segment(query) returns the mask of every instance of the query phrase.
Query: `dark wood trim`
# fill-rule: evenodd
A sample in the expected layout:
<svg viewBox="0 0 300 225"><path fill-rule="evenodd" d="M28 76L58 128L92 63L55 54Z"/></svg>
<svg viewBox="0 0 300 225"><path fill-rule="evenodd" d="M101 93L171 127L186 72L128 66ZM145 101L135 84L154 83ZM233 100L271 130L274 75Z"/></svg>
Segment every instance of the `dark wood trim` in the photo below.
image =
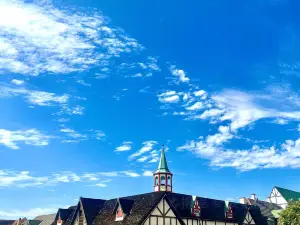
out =
<svg viewBox="0 0 300 225"><path fill-rule="evenodd" d="M160 210L158 206L155 208L159 210L158 211L161 213L162 217L164 215L162 211Z"/></svg>
<svg viewBox="0 0 300 225"><path fill-rule="evenodd" d="M168 213L171 209L170 205L169 208L165 214L166 216Z"/></svg>
<svg viewBox="0 0 300 225"><path fill-rule="evenodd" d="M160 218L171 218L178 219L176 217L164 216L151 215L150 217L154 217L157 218L155 217Z"/></svg>

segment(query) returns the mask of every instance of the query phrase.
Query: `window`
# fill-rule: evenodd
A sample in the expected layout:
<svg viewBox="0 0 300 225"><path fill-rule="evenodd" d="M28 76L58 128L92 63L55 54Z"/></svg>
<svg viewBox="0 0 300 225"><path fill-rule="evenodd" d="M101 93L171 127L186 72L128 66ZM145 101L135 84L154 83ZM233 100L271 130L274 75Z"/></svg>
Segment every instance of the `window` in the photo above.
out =
<svg viewBox="0 0 300 225"><path fill-rule="evenodd" d="M232 219L233 218L233 214L230 206L229 206L226 212L226 218L228 219Z"/></svg>
<svg viewBox="0 0 300 225"><path fill-rule="evenodd" d="M59 218L58 217L57 224L57 225L61 225L62 224L62 220Z"/></svg>
<svg viewBox="0 0 300 225"><path fill-rule="evenodd" d="M161 176L161 185L165 185L166 183L165 176Z"/></svg>
<svg viewBox="0 0 300 225"><path fill-rule="evenodd" d="M194 204L191 210L193 212L191 213L192 215L193 216L199 217L201 213L201 209L199 203L197 199L195 199Z"/></svg>
<svg viewBox="0 0 300 225"><path fill-rule="evenodd" d="M119 221L123 220L124 215L122 210L119 206L116 212L116 221Z"/></svg>
<svg viewBox="0 0 300 225"><path fill-rule="evenodd" d="M158 176L156 176L155 179L155 185L158 185Z"/></svg>
<svg viewBox="0 0 300 225"><path fill-rule="evenodd" d="M172 177L168 176L167 184L170 185L171 185L171 178Z"/></svg>

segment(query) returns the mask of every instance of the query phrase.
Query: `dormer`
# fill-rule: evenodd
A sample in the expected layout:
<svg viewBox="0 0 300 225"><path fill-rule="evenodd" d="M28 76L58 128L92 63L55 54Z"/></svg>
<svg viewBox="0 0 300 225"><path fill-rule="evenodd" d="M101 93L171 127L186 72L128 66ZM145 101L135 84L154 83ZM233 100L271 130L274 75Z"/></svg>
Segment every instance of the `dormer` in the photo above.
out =
<svg viewBox="0 0 300 225"><path fill-rule="evenodd" d="M132 207L134 203L134 201L127 199L118 198L116 204L115 208L113 213L115 214L115 221L122 221L126 216L130 214Z"/></svg>
<svg viewBox="0 0 300 225"><path fill-rule="evenodd" d="M63 222L61 219L60 214L57 220L57 225L62 225L62 221Z"/></svg>
<svg viewBox="0 0 300 225"><path fill-rule="evenodd" d="M233 215L232 208L229 202L227 200L225 203L225 211L224 209L225 213L225 218L231 220L229 219L233 219Z"/></svg>
<svg viewBox="0 0 300 225"><path fill-rule="evenodd" d="M200 217L201 213L201 209L199 203L199 202L196 196L192 196L191 211L191 215L196 217Z"/></svg>

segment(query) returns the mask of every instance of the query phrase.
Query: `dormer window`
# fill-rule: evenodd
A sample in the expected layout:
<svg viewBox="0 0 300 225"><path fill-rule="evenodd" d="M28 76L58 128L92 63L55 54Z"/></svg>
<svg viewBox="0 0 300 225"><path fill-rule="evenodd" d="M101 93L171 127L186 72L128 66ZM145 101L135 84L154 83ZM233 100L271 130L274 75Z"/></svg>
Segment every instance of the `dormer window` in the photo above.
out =
<svg viewBox="0 0 300 225"><path fill-rule="evenodd" d="M191 212L192 216L194 216L199 217L201 213L201 211L199 203L196 197L193 197L193 202Z"/></svg>
<svg viewBox="0 0 300 225"><path fill-rule="evenodd" d="M231 206L229 203L230 202L225 202L225 215L226 219L233 219L233 214Z"/></svg>
<svg viewBox="0 0 300 225"><path fill-rule="evenodd" d="M233 219L233 215L230 205L226 213L226 218L229 219Z"/></svg>
<svg viewBox="0 0 300 225"><path fill-rule="evenodd" d="M62 224L62 220L59 218L58 217L57 224L57 225L61 225Z"/></svg>
<svg viewBox="0 0 300 225"><path fill-rule="evenodd" d="M123 220L124 216L124 214L121 208L119 206L116 212L116 221L120 221Z"/></svg>

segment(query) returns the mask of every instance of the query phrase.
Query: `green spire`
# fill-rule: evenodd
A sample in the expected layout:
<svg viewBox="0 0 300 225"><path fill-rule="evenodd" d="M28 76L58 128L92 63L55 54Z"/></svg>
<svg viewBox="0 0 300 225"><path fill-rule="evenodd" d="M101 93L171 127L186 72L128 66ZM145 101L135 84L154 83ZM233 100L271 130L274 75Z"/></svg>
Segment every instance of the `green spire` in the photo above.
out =
<svg viewBox="0 0 300 225"><path fill-rule="evenodd" d="M164 146L163 144L163 148L162 148L160 160L158 168L156 172L157 173L161 172L162 173L171 173L168 168L167 162L164 150Z"/></svg>

